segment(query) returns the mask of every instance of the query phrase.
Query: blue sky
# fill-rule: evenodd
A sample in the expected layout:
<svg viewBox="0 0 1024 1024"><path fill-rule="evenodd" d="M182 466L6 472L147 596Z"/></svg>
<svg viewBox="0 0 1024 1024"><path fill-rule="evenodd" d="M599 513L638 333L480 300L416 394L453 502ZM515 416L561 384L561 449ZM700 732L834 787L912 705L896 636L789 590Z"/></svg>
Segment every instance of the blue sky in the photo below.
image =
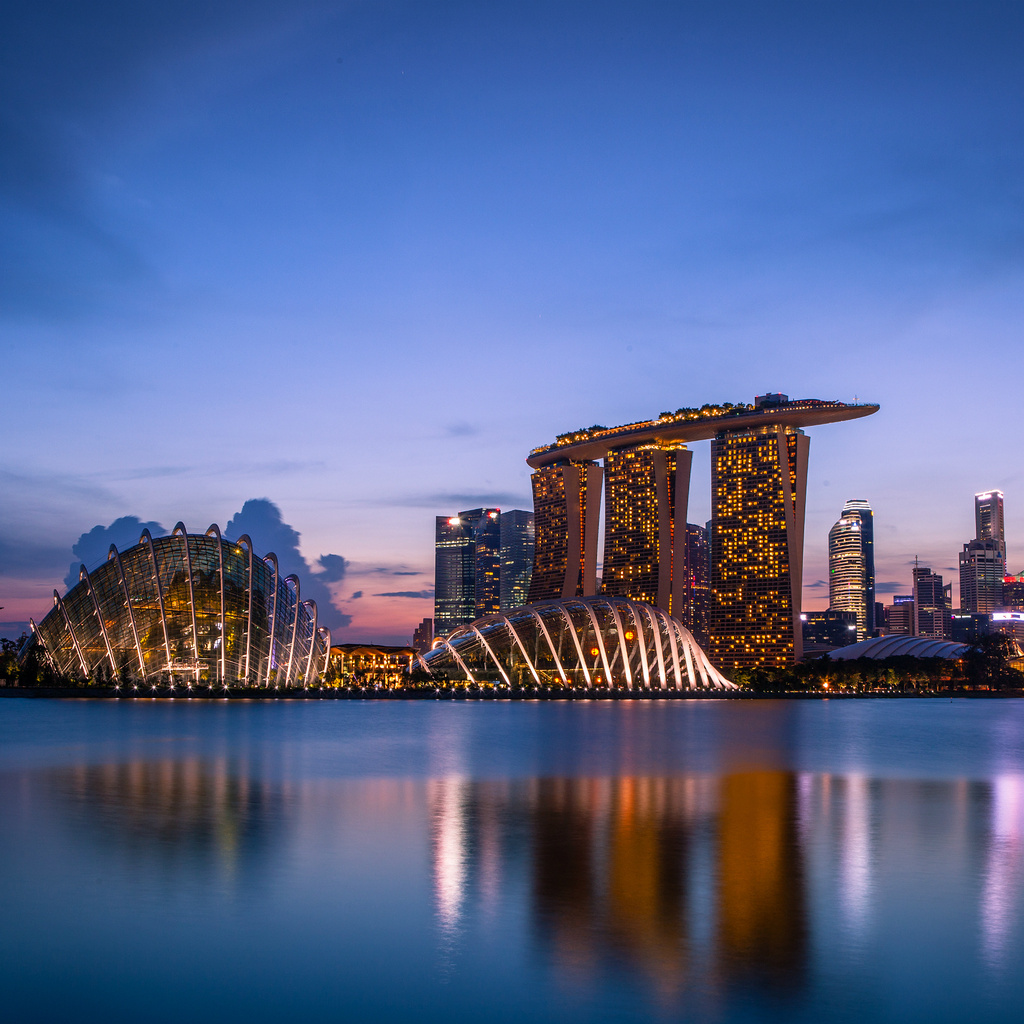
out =
<svg viewBox="0 0 1024 1024"><path fill-rule="evenodd" d="M0 50L0 325L6 381L0 463L0 621L44 615L81 535L126 516L199 530L232 519L251 498L274 502L312 572L327 554L346 559L341 579L329 579L340 637L402 640L432 607L427 593L432 583L432 516L483 503L530 508L527 450L574 426L635 420L684 405L745 400L760 392L881 402L882 412L866 421L812 430L805 575L807 605L820 607L827 532L847 496L875 505L878 580L908 584L914 554L951 578L959 546L973 534L973 492L994 486L1005 490L1010 568L1024 568L1024 489L1016 436L1024 270L1024 8L1017 4L231 3L7 4ZM708 446L696 446L691 520L708 517Z"/></svg>

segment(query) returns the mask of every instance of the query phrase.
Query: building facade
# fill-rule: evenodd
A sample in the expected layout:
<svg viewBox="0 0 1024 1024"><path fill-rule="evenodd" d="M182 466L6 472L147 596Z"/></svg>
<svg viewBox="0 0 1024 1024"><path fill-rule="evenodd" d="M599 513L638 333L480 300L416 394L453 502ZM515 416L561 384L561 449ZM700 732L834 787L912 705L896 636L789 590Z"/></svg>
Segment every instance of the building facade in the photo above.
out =
<svg viewBox="0 0 1024 1024"><path fill-rule="evenodd" d="M505 610L520 607L528 603L530 583L533 567L535 543L534 513L523 510L511 510L500 514L500 552L501 556L500 579L500 609Z"/></svg>
<svg viewBox="0 0 1024 1024"><path fill-rule="evenodd" d="M888 634L899 635L914 635L915 626L914 605L914 595L894 595L893 604L885 608L885 627Z"/></svg>
<svg viewBox="0 0 1024 1024"><path fill-rule="evenodd" d="M845 504L840 518L830 530L828 541L830 609L854 612L856 616L856 640L868 639L874 632L874 604L873 512L867 502L861 499L850 499Z"/></svg>
<svg viewBox="0 0 1024 1024"><path fill-rule="evenodd" d="M1016 576L1010 575L1004 576L1003 583L1003 607L1008 610L1019 611L1024 611L1024 572Z"/></svg>
<svg viewBox="0 0 1024 1024"><path fill-rule="evenodd" d="M679 618L685 604L686 578L686 510L692 454L681 445L667 446L649 444L610 451L605 460L605 533L602 588L604 593L652 604Z"/></svg>
<svg viewBox="0 0 1024 1024"><path fill-rule="evenodd" d="M593 462L560 462L543 467L532 474L534 506L535 556L529 591L529 603L545 600L562 599L597 592L597 540L600 522L602 467Z"/></svg>
<svg viewBox="0 0 1024 1024"><path fill-rule="evenodd" d="M959 555L959 580L961 609L967 613L990 613L1003 606L1004 552L998 542L992 539L976 539L966 543Z"/></svg>
<svg viewBox="0 0 1024 1024"><path fill-rule="evenodd" d="M949 631L951 585L944 585L942 576L933 573L929 567L916 566L913 570L914 608L914 636L943 640L947 638Z"/></svg>
<svg viewBox="0 0 1024 1024"><path fill-rule="evenodd" d="M707 626L711 658L723 669L788 664L799 658L802 636L799 622L808 444L803 428L873 415L879 406L807 399L791 401L781 393L756 397L753 405L725 403L665 412L655 419L610 428L597 426L560 434L553 443L534 449L526 459L533 472L536 547L530 602L595 595L602 489L606 500L602 586L605 594L648 602L699 629L699 598L690 593L695 584L686 519L692 455L686 443L711 439L713 452L713 515L708 541L711 557Z"/></svg>
<svg viewBox="0 0 1024 1024"><path fill-rule="evenodd" d="M728 672L739 668L778 667L794 663L802 657L801 604L804 518L809 440L799 429L766 426L756 431L720 434L712 441L711 591L709 618L711 660Z"/></svg>
<svg viewBox="0 0 1024 1024"><path fill-rule="evenodd" d="M992 490L975 494L975 510L976 528L975 539L983 541L988 540L996 543L1003 559L1005 572L1006 549L1004 527L1003 493L998 490Z"/></svg>
<svg viewBox="0 0 1024 1024"><path fill-rule="evenodd" d="M500 511L495 508L480 508L461 512L451 517L435 517L435 602L434 625L436 633L444 634L472 621L480 615L492 614L500 608Z"/></svg>
<svg viewBox="0 0 1024 1024"><path fill-rule="evenodd" d="M710 553L707 528L689 522L686 526L686 563L687 585L684 589L684 602L680 611L674 612L683 622L700 644L706 648L708 641L708 619L710 599Z"/></svg>

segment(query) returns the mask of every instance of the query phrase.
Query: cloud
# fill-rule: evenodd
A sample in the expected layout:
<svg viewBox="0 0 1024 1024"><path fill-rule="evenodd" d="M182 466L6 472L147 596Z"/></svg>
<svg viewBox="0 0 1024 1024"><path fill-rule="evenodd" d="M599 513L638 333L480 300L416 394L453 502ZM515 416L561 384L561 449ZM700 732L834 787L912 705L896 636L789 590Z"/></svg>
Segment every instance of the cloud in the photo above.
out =
<svg viewBox="0 0 1024 1024"><path fill-rule="evenodd" d="M912 586L907 582L902 582L886 581L884 582L877 582L875 587L876 593L882 594L893 593L910 590Z"/></svg>
<svg viewBox="0 0 1024 1024"><path fill-rule="evenodd" d="M326 582L341 582L345 577L349 562L343 557L336 554L326 554L319 557L316 564L322 569L319 573L320 578Z"/></svg>
<svg viewBox="0 0 1024 1024"><path fill-rule="evenodd" d="M119 518L106 527L98 525L88 532L81 535L78 540L72 547L72 553L76 556L76 560L71 562L68 572L64 579L65 586L70 589L78 583L80 567L83 563L90 571L105 561L112 543L121 551L138 543L143 530L147 528L154 537L165 535L168 531L158 522L144 522L134 515Z"/></svg>
<svg viewBox="0 0 1024 1024"><path fill-rule="evenodd" d="M804 584L804 589L812 589L827 588L829 585L827 581L821 580L816 581L816 582L808 584Z"/></svg>
<svg viewBox="0 0 1024 1024"><path fill-rule="evenodd" d="M299 551L300 534L291 526L284 522L278 505L266 498L247 500L240 511L231 518L223 532L225 537L234 540L243 534L248 534L257 553L264 556L272 551L276 555L282 576L295 575L300 578L300 598L313 600L317 603L319 623L333 629L340 629L350 624L352 618L336 606L327 584L332 581L329 573L338 571L339 562L347 566L346 560L338 555L325 555L318 559L318 564L330 567L327 573L316 574Z"/></svg>
<svg viewBox="0 0 1024 1024"><path fill-rule="evenodd" d="M352 593L350 600L355 600L363 598L363 590L359 590Z"/></svg>
<svg viewBox="0 0 1024 1024"><path fill-rule="evenodd" d="M431 590L425 590L421 591L406 591L378 593L371 596L380 598L399 598L422 599L432 599L435 593Z"/></svg>
<svg viewBox="0 0 1024 1024"><path fill-rule="evenodd" d="M446 426L445 430L448 436L458 437L467 436L475 436L480 432L477 426L464 422L458 422Z"/></svg>

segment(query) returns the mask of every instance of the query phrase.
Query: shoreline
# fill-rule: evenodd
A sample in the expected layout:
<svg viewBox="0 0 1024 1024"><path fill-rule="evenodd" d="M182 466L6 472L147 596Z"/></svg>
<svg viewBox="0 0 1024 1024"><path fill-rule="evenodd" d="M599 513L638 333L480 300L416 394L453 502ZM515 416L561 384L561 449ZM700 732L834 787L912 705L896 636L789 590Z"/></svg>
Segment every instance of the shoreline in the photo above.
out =
<svg viewBox="0 0 1024 1024"><path fill-rule="evenodd" d="M951 690L897 692L789 691L766 693L748 691L640 690L607 691L586 689L539 691L468 691L462 688L426 689L307 690L303 689L283 691L239 688L213 692L182 688L116 689L112 687L41 687L0 687L0 698L106 700L249 701L320 700L328 701L409 700L458 701L660 701L687 700L807 700L894 699L1007 699L1024 697L1024 689L984 690L955 689Z"/></svg>

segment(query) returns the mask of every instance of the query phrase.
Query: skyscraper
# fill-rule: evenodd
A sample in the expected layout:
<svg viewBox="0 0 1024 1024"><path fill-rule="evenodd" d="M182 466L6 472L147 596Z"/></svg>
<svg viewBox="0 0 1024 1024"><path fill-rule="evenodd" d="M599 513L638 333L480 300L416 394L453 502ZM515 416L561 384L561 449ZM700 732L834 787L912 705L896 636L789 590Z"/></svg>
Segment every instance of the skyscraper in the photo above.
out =
<svg viewBox="0 0 1024 1024"><path fill-rule="evenodd" d="M959 555L960 604L963 611L970 613L990 613L1003 605L1004 553L995 539L977 539L966 543Z"/></svg>
<svg viewBox="0 0 1024 1024"><path fill-rule="evenodd" d="M948 634L950 611L950 595L951 585L944 586L942 575L933 574L929 567L916 566L913 570L914 626L913 635L938 639L945 639Z"/></svg>
<svg viewBox="0 0 1024 1024"><path fill-rule="evenodd" d="M498 612L500 604L500 539L499 510L480 508L461 512L452 517L435 517L435 603L434 626L436 636L444 635L482 615Z"/></svg>
<svg viewBox="0 0 1024 1024"><path fill-rule="evenodd" d="M686 524L686 567L688 583L684 593L685 602L680 612L673 610L673 614L680 618L701 646L708 645L708 620L710 597L710 553L707 529L695 524Z"/></svg>
<svg viewBox="0 0 1024 1024"><path fill-rule="evenodd" d="M850 499L845 504L840 518L829 531L829 584L830 608L837 611L850 611L856 614L856 640L863 640L874 634L873 513L868 503L862 499Z"/></svg>
<svg viewBox="0 0 1024 1024"><path fill-rule="evenodd" d="M534 502L535 560L529 591L529 602L596 594L596 558L601 500L602 468L593 462L573 462L561 460L537 470L532 476Z"/></svg>
<svg viewBox="0 0 1024 1024"><path fill-rule="evenodd" d="M523 510L510 510L500 514L501 567L500 574L500 602L502 610L508 610L527 604L534 557L535 539L534 513Z"/></svg>
<svg viewBox="0 0 1024 1024"><path fill-rule="evenodd" d="M605 534L602 589L607 594L624 597L658 606L667 612L680 616L687 587L686 570L686 515L691 455L682 445L647 444L608 451L605 461Z"/></svg>
<svg viewBox="0 0 1024 1024"><path fill-rule="evenodd" d="M960 594L961 610L972 613L990 613L1001 606L1003 601L1003 578L1006 573L1006 552L1003 519L1003 495L1001 491L993 490L975 494L975 512L976 534L975 539L965 544L959 556Z"/></svg>
<svg viewBox="0 0 1024 1024"><path fill-rule="evenodd" d="M804 517L809 440L801 430L778 425L742 432L719 433L712 442L711 600L709 616L710 652L713 662L725 671L741 668L784 666L802 657L801 603Z"/></svg>
<svg viewBox="0 0 1024 1024"><path fill-rule="evenodd" d="M975 508L976 530L975 539L983 541L988 540L996 542L1005 566L1006 552L1004 529L1003 494L1000 490L992 490L975 494Z"/></svg>
<svg viewBox="0 0 1024 1024"><path fill-rule="evenodd" d="M808 440L802 428L870 416L879 406L807 399L791 401L783 393L757 396L753 405L725 403L665 412L655 419L613 427L593 426L558 435L553 443L533 449L526 460L533 470L536 549L530 601L595 593L602 474L608 474L603 584L606 592L656 603L675 617L685 617L691 576L687 568L686 520L691 456L686 443L713 439L712 591L709 615L710 653L720 668L786 664L799 657L802 640L799 620Z"/></svg>

